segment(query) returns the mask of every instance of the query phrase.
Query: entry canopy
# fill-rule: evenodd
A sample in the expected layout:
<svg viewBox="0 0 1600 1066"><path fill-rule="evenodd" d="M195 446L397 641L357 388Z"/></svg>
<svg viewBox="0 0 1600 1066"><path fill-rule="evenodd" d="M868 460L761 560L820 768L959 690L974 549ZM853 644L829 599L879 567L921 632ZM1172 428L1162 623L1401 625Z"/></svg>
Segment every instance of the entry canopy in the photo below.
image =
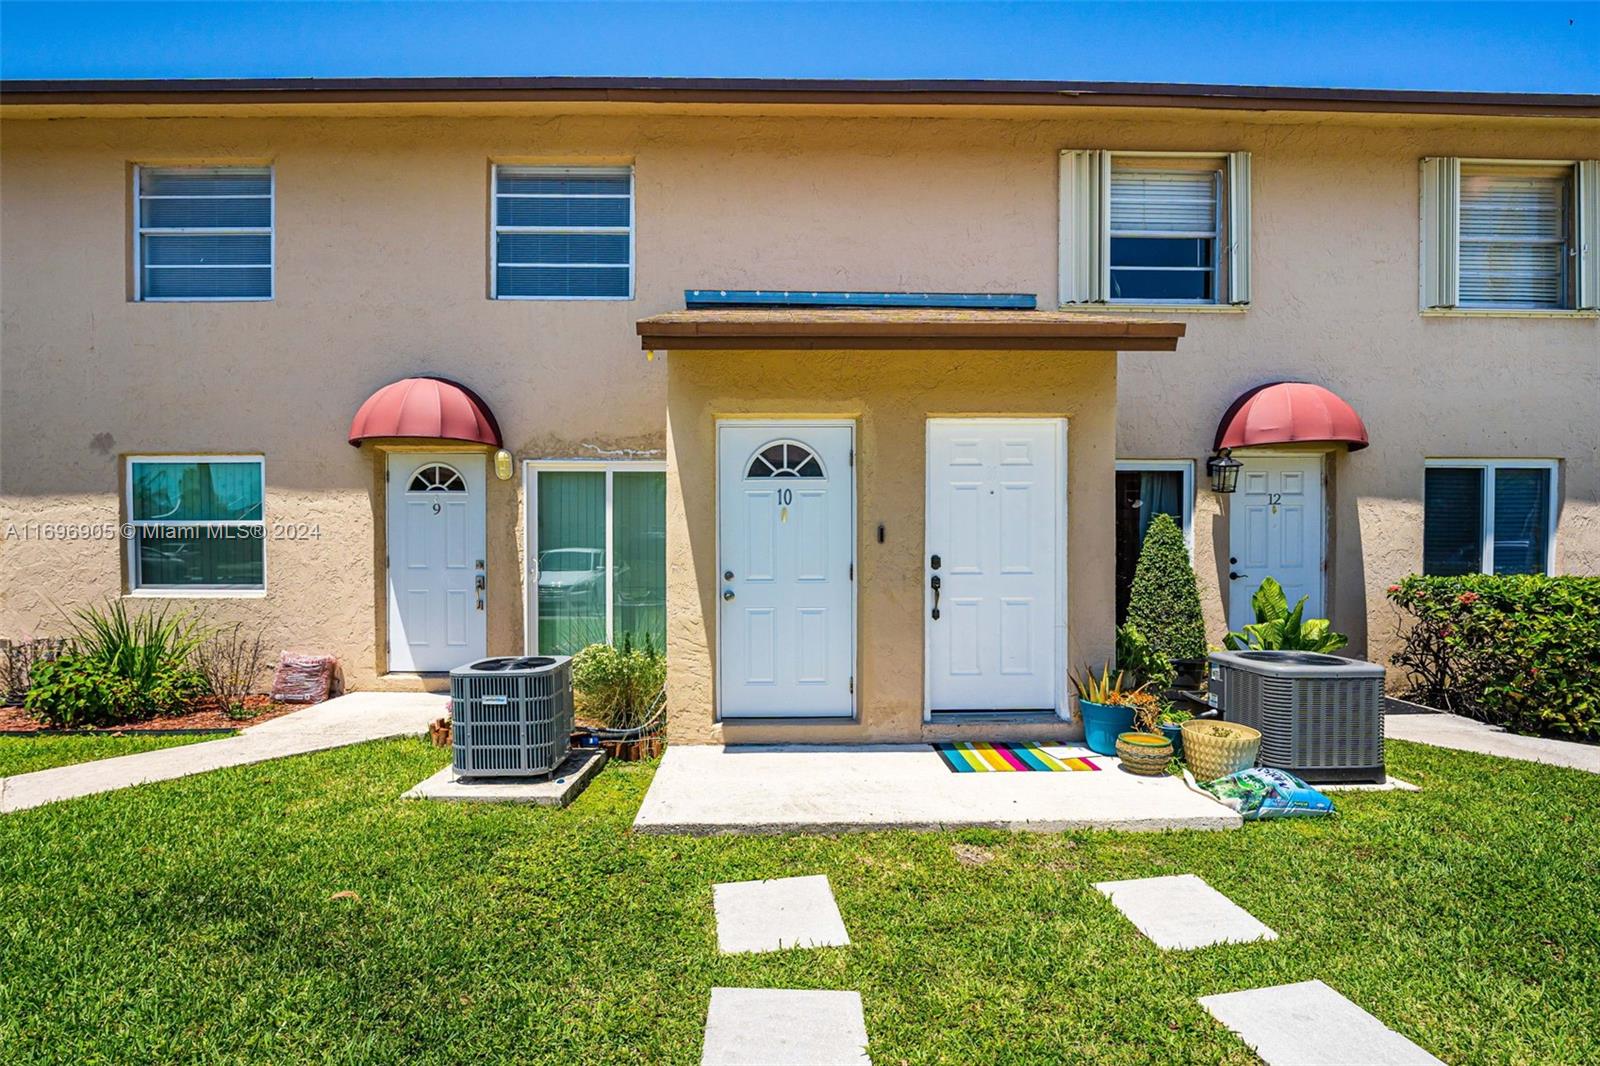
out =
<svg viewBox="0 0 1600 1066"><path fill-rule="evenodd" d="M501 432L489 407L478 395L463 385L440 377L421 376L399 380L383 387L369 397L357 411L349 430L349 444L357 447L365 439L393 437L464 441L498 448L502 446Z"/></svg>
<svg viewBox="0 0 1600 1066"><path fill-rule="evenodd" d="M852 349L1124 351L1174 351L1185 330L1184 323L1117 318L1068 312L1004 309L898 308L855 308L839 309L778 307L733 309L722 308L675 311L640 319L635 326L646 350L841 350Z"/></svg>
<svg viewBox="0 0 1600 1066"><path fill-rule="evenodd" d="M1241 395L1227 410L1218 426L1215 444L1217 450L1291 443L1328 442L1345 442L1351 451L1365 448L1369 442L1366 427L1354 409L1336 394L1321 386L1303 382L1277 382L1258 386Z"/></svg>

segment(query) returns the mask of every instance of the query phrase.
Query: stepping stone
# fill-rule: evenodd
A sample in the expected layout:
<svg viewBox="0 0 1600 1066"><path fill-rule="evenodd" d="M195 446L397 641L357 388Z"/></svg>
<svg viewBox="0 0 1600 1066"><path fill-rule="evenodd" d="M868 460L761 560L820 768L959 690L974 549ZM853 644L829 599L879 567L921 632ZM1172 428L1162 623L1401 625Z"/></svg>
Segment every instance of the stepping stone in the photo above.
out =
<svg viewBox="0 0 1600 1066"><path fill-rule="evenodd" d="M1250 1046L1268 1066L1344 1066L1353 1062L1378 1066L1444 1066L1441 1061L1401 1035L1321 981L1312 981L1202 997L1198 1002Z"/></svg>
<svg viewBox="0 0 1600 1066"><path fill-rule="evenodd" d="M762 952L794 947L848 946L849 939L826 876L816 875L781 879L717 884L713 888L719 947L721 953Z"/></svg>
<svg viewBox="0 0 1600 1066"><path fill-rule="evenodd" d="M872 1063L866 1051L867 1038L860 996L854 991L712 988L701 1063L706 1066L868 1066Z"/></svg>
<svg viewBox="0 0 1600 1066"><path fill-rule="evenodd" d="M1277 934L1196 875L1189 874L1097 883L1094 887L1104 894L1138 929L1158 946L1167 950L1187 950L1223 943L1238 943L1277 939Z"/></svg>

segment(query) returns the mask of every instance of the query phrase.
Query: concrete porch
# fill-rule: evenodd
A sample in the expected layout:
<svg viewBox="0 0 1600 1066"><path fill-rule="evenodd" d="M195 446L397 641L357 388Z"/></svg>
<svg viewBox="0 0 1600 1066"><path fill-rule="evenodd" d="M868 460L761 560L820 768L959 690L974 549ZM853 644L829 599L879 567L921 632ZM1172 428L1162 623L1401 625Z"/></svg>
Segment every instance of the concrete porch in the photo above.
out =
<svg viewBox="0 0 1600 1066"><path fill-rule="evenodd" d="M929 744L876 745L676 745L668 749L633 826L642 833L695 835L853 832L898 829L926 831L967 827L1048 832L1081 829L1152 831L1172 829L1228 830L1242 825L1239 815L1173 777L1143 778L1123 771L1115 757L1093 756L1101 771L954 773ZM1085 754L1087 750L1067 745L1047 745L1051 754Z"/></svg>

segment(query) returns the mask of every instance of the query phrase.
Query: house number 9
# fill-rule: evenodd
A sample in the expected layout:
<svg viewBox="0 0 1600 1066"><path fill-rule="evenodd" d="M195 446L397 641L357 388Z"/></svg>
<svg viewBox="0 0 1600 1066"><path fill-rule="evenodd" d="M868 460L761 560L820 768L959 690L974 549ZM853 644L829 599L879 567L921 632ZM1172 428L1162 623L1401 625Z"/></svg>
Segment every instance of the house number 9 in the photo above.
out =
<svg viewBox="0 0 1600 1066"><path fill-rule="evenodd" d="M432 513L436 514L440 513L442 509L442 505L438 502L434 502L432 505Z"/></svg>

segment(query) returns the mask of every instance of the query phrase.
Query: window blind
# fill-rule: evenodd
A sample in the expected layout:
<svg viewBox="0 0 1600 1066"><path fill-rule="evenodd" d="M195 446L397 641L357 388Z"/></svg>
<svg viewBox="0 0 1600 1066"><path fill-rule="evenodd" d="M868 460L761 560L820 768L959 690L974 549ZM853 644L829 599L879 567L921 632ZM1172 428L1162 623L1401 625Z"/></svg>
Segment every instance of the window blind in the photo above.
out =
<svg viewBox="0 0 1600 1066"><path fill-rule="evenodd" d="M1477 172L1465 167L1460 178L1458 301L1460 306L1548 308L1570 307L1569 205L1571 200L1570 177Z"/></svg>
<svg viewBox="0 0 1600 1066"><path fill-rule="evenodd" d="M1483 469L1470 467L1438 467L1426 469L1424 493L1424 547L1423 572L1428 575L1450 576L1482 572L1483 497Z"/></svg>
<svg viewBox="0 0 1600 1066"><path fill-rule="evenodd" d="M1494 470L1494 533L1493 564L1495 574L1541 574L1546 572L1551 470L1541 468L1502 468Z"/></svg>
<svg viewBox="0 0 1600 1066"><path fill-rule="evenodd" d="M494 211L495 247L494 295L498 298L629 298L632 294L633 178L629 168L564 168L499 166L495 170Z"/></svg>
<svg viewBox="0 0 1600 1066"><path fill-rule="evenodd" d="M159 459L129 460L129 519L134 532L132 581L136 588L264 588L263 465L256 459L219 459L203 461Z"/></svg>
<svg viewBox="0 0 1600 1066"><path fill-rule="evenodd" d="M1215 170L1185 171L1114 167L1111 173L1110 227L1113 235L1211 236L1216 233L1218 221L1218 179Z"/></svg>
<svg viewBox="0 0 1600 1066"><path fill-rule="evenodd" d="M271 168L140 168L136 172L138 282L137 293L140 300L223 300L270 299L273 294L273 180Z"/></svg>

